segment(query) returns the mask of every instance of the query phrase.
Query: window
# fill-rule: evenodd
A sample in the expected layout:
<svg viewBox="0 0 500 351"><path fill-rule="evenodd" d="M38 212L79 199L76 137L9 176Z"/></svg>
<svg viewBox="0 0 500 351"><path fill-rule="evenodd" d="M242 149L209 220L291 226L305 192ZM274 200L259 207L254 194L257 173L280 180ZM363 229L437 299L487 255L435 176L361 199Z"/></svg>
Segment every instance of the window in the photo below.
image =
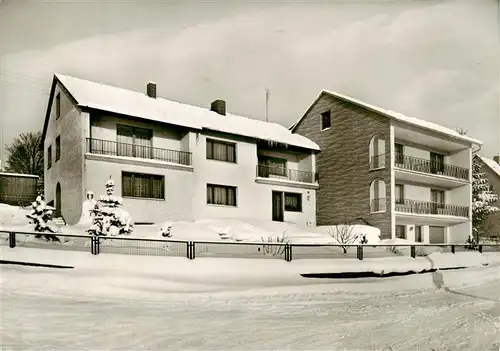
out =
<svg viewBox="0 0 500 351"><path fill-rule="evenodd" d="M48 148L47 153L47 169L50 169L52 164L52 147L51 144Z"/></svg>
<svg viewBox="0 0 500 351"><path fill-rule="evenodd" d="M369 168L372 170L383 168L385 168L385 138L383 134L378 134L373 136L370 140L369 149Z"/></svg>
<svg viewBox="0 0 500 351"><path fill-rule="evenodd" d="M60 117L61 113L61 99L60 94L59 92L56 96L56 119L58 119Z"/></svg>
<svg viewBox="0 0 500 351"><path fill-rule="evenodd" d="M236 187L211 184L207 184L207 204L223 205L228 206L236 206Z"/></svg>
<svg viewBox="0 0 500 351"><path fill-rule="evenodd" d="M404 185L402 184L396 184L395 187L395 203L398 204L403 204L404 202Z"/></svg>
<svg viewBox="0 0 500 351"><path fill-rule="evenodd" d="M406 226L404 225L396 225L396 238L402 239L406 239Z"/></svg>
<svg viewBox="0 0 500 351"><path fill-rule="evenodd" d="M129 172L122 172L122 196L127 197L131 197L155 199L165 199L165 195L164 176Z"/></svg>
<svg viewBox="0 0 500 351"><path fill-rule="evenodd" d="M56 163L60 158L61 148L60 140L60 137L59 135L56 139L56 152L55 159Z"/></svg>
<svg viewBox="0 0 500 351"><path fill-rule="evenodd" d="M443 173L444 171L444 155L439 154L437 153L432 152L430 153L431 173L437 174L435 173Z"/></svg>
<svg viewBox="0 0 500 351"><path fill-rule="evenodd" d="M444 207L445 201L445 191L441 190L431 189L431 213L434 214L442 214L441 212Z"/></svg>
<svg viewBox="0 0 500 351"><path fill-rule="evenodd" d="M212 139L206 139L206 158L208 159L236 163L236 144Z"/></svg>
<svg viewBox="0 0 500 351"><path fill-rule="evenodd" d="M404 162L404 146L401 144L395 144L395 163L398 164L403 164Z"/></svg>
<svg viewBox="0 0 500 351"><path fill-rule="evenodd" d="M153 158L152 138L153 132L151 129L142 128L125 125L117 124L117 156L124 156L142 158Z"/></svg>
<svg viewBox="0 0 500 351"><path fill-rule="evenodd" d="M422 226L415 225L415 241L418 242L423 242L422 231Z"/></svg>
<svg viewBox="0 0 500 351"><path fill-rule="evenodd" d="M433 203L444 204L445 202L445 191L441 190L431 189L431 200Z"/></svg>
<svg viewBox="0 0 500 351"><path fill-rule="evenodd" d="M284 197L285 201L285 211L298 212L302 212L302 194L298 193L285 193Z"/></svg>
<svg viewBox="0 0 500 351"><path fill-rule="evenodd" d="M329 110L322 113L321 114L321 130L323 130L327 129L331 127L331 111Z"/></svg>
<svg viewBox="0 0 500 351"><path fill-rule="evenodd" d="M287 161L286 159L267 157L259 157L259 176L263 177L267 177L270 175L287 176Z"/></svg>
<svg viewBox="0 0 500 351"><path fill-rule="evenodd" d="M386 187L384 179L377 178L372 181L370 185L370 212L386 212Z"/></svg>

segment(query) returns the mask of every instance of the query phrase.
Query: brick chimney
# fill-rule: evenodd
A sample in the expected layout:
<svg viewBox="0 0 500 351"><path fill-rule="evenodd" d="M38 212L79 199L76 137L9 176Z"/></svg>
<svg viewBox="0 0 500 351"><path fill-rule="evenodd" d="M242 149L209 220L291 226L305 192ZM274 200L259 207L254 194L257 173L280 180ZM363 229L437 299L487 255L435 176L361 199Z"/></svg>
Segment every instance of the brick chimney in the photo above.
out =
<svg viewBox="0 0 500 351"><path fill-rule="evenodd" d="M156 83L152 82L150 82L147 84L146 95L152 98L156 98L157 96L156 87Z"/></svg>
<svg viewBox="0 0 500 351"><path fill-rule="evenodd" d="M496 156L494 156L493 159L497 164L500 164L500 156L498 155Z"/></svg>
<svg viewBox="0 0 500 351"><path fill-rule="evenodd" d="M226 102L223 100L217 99L219 100L216 100L211 103L211 107L210 110L215 112L221 115L226 115Z"/></svg>

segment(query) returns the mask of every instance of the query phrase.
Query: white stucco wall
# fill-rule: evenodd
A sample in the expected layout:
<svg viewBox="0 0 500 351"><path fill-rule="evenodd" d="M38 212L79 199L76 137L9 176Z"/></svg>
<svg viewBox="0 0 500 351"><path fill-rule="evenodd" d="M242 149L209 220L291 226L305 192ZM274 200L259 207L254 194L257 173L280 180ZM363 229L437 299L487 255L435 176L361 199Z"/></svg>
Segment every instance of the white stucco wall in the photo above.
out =
<svg viewBox="0 0 500 351"><path fill-rule="evenodd" d="M454 205L467 206L471 207L471 203L472 185L467 183L466 185L448 190L446 194L446 200L447 204Z"/></svg>
<svg viewBox="0 0 500 351"><path fill-rule="evenodd" d="M448 156L446 160L447 163L451 165L470 169L472 166L471 161L471 150L470 148L458 152Z"/></svg>
<svg viewBox="0 0 500 351"><path fill-rule="evenodd" d="M470 221L466 222L454 225L448 227L447 243L454 244L464 244L467 239L472 233L472 223L473 222Z"/></svg>
<svg viewBox="0 0 500 351"><path fill-rule="evenodd" d="M83 188L83 158L85 147L85 142L83 135L85 113L80 113L79 109L75 106L58 84L55 89L55 92L44 142L44 194L46 202L54 201L54 206L57 206L56 201L56 187L58 182L61 187L61 205L62 215L66 222L71 225L77 223L80 218L81 206L84 197ZM58 93L60 93L61 99L61 113L59 118L56 118L56 105L55 100ZM61 139L61 150L60 159L56 162L56 144L55 140L59 135ZM52 147L52 165L50 169L47 169L48 159L48 148L50 144Z"/></svg>
<svg viewBox="0 0 500 351"><path fill-rule="evenodd" d="M165 200L133 198L124 197L124 207L130 214L135 222L146 222L161 223L166 221L193 220L192 203L192 198L195 196L194 191L194 173L189 171L162 168L155 166L150 166L130 165L99 160L93 160L85 159L85 166L86 172L85 183L86 185L85 192L90 191L94 192L96 198L105 193L104 183L111 177L115 182L115 195L122 196L122 182L121 175L122 171L161 175L165 177Z"/></svg>
<svg viewBox="0 0 500 351"><path fill-rule="evenodd" d="M263 220L272 220L272 190L302 193L302 212L284 212L284 220L303 225L315 223L315 190L298 188L284 185L273 185L256 183L256 168L258 163L257 152L257 146L255 142L209 133L211 134L201 134L193 138L193 164L196 181L195 192L197 196L193 198L193 209L195 218L199 219L212 217L233 218L251 218ZM231 163L206 159L206 137L236 143L237 163ZM237 207L214 205L206 204L206 184L215 184L233 186L237 187ZM286 158L291 156L285 154L272 153L272 155ZM297 167L296 156L295 163L290 163L290 167Z"/></svg>

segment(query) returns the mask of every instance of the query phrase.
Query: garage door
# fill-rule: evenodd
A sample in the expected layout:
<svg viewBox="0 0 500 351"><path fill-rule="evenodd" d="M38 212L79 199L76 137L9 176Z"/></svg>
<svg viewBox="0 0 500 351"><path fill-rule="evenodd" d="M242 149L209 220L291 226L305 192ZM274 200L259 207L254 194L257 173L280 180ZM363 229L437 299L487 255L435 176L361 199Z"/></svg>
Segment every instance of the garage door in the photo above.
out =
<svg viewBox="0 0 500 351"><path fill-rule="evenodd" d="M441 244L445 243L445 227L440 227L433 226L429 227L429 242L432 244Z"/></svg>

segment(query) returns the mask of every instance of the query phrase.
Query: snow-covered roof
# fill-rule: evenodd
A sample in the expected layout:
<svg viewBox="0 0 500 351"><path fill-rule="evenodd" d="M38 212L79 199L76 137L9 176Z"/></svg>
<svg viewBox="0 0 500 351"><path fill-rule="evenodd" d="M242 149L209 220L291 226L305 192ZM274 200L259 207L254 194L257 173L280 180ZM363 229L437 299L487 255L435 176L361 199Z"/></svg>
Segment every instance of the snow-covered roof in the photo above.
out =
<svg viewBox="0 0 500 351"><path fill-rule="evenodd" d="M465 135L462 135L456 131L446 127L427 121L413 117L406 116L398 112L381 108L339 93L327 90L322 90L318 96L316 102L324 93L355 104L386 116L398 121L406 123L450 136L454 138L478 145L484 144L478 140ZM292 131L296 125L302 120L307 113L306 114L289 127Z"/></svg>
<svg viewBox="0 0 500 351"><path fill-rule="evenodd" d="M0 172L0 176L10 176L19 177L34 178L38 178L40 177L36 175L24 174L16 173L4 172Z"/></svg>
<svg viewBox="0 0 500 351"><path fill-rule="evenodd" d="M312 141L298 134L294 134L282 125L230 114L223 116L206 108L173 101L159 97L152 98L143 93L81 79L56 73L55 77L61 82L81 107L87 107L172 124L200 130L205 129L285 144L313 150L319 150L319 146Z"/></svg>
<svg viewBox="0 0 500 351"><path fill-rule="evenodd" d="M500 177L500 166L495 160L479 155L477 156L490 168Z"/></svg>

